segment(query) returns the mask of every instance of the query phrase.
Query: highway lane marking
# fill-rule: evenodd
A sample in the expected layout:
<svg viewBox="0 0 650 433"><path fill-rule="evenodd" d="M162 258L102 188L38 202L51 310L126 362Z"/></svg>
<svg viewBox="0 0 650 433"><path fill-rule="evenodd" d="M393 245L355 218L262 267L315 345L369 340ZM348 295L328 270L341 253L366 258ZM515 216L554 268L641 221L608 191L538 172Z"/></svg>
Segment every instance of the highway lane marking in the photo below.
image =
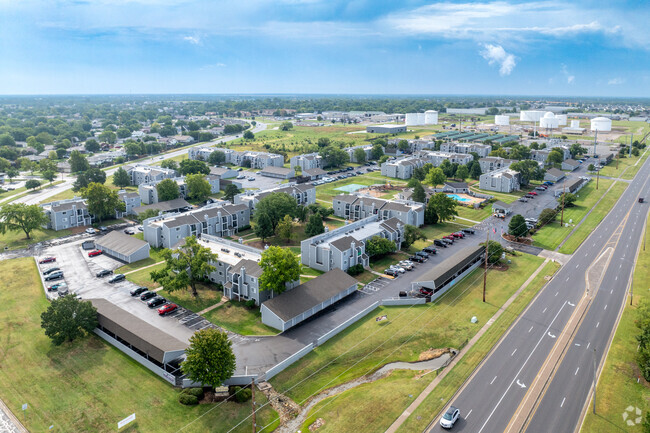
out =
<svg viewBox="0 0 650 433"><path fill-rule="evenodd" d="M611 295L613 293L613 289L611 289L610 292Z"/></svg>
<svg viewBox="0 0 650 433"><path fill-rule="evenodd" d="M578 375L577 374L579 370L579 367L578 367L575 372L574 375Z"/></svg>
<svg viewBox="0 0 650 433"><path fill-rule="evenodd" d="M517 385L523 389L526 388L526 385L522 383L520 383L520 382L517 378L516 384L517 382Z"/></svg>
<svg viewBox="0 0 650 433"><path fill-rule="evenodd" d="M512 352L511 356L512 356L516 353L517 349L516 349Z"/></svg>
<svg viewBox="0 0 650 433"><path fill-rule="evenodd" d="M548 334L551 338L555 339L556 337L556 335L551 334L549 330Z"/></svg>
<svg viewBox="0 0 650 433"><path fill-rule="evenodd" d="M566 397L564 397L561 404L561 407L563 407L563 405L566 399Z"/></svg>
<svg viewBox="0 0 650 433"><path fill-rule="evenodd" d="M567 277L566 281L568 282L570 278L571 277Z"/></svg>
<svg viewBox="0 0 650 433"><path fill-rule="evenodd" d="M587 350L589 348L590 344L590 342L588 342L588 344L586 348Z"/></svg>
<svg viewBox="0 0 650 433"><path fill-rule="evenodd" d="M536 350L540 344L546 334L550 329L553 324L559 315L566 305L566 301L558 311L553 319L547 327L545 331L541 336L536 344L518 371L508 387L502 395L497 403L477 433L481 433L484 429L487 424L506 395L517 379L517 376L521 373Z"/></svg>
<svg viewBox="0 0 650 433"><path fill-rule="evenodd" d="M542 313L545 313L547 309L547 306L543 311Z"/></svg>
<svg viewBox="0 0 650 433"><path fill-rule="evenodd" d="M533 330L533 326L532 325L528 332L529 333Z"/></svg>
<svg viewBox="0 0 650 433"><path fill-rule="evenodd" d="M496 375L490 383L491 386L497 378L497 377Z"/></svg>
<svg viewBox="0 0 650 433"><path fill-rule="evenodd" d="M579 265L578 263L576 266L576 270L579 266Z"/></svg>
<svg viewBox="0 0 650 433"><path fill-rule="evenodd" d="M597 322L596 328L600 327L599 326L599 323L601 322Z"/></svg>
<svg viewBox="0 0 650 433"><path fill-rule="evenodd" d="M560 291L556 292L555 296L556 296L560 293L558 292Z"/></svg>
<svg viewBox="0 0 650 433"><path fill-rule="evenodd" d="M472 408L465 417L465 420L467 420L467 419L471 414L473 410Z"/></svg>
<svg viewBox="0 0 650 433"><path fill-rule="evenodd" d="M617 275L615 278L615 281L617 281L618 277Z"/></svg>
<svg viewBox="0 0 650 433"><path fill-rule="evenodd" d="M575 307L575 304L573 304L570 302L568 302L568 305L572 307Z"/></svg>
<svg viewBox="0 0 650 433"><path fill-rule="evenodd" d="M605 311L607 307L607 303L604 308Z"/></svg>

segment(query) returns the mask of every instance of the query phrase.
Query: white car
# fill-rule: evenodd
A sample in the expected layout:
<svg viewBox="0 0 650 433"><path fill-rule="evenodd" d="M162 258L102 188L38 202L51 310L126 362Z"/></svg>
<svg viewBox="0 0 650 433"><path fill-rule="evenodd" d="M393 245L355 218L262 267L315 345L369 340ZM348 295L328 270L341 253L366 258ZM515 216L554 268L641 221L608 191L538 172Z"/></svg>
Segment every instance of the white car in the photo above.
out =
<svg viewBox="0 0 650 433"><path fill-rule="evenodd" d="M441 427L448 429L453 427L455 423L460 417L460 413L459 409L451 405L449 408L441 418L440 423Z"/></svg>
<svg viewBox="0 0 650 433"><path fill-rule="evenodd" d="M93 228L87 228L85 231L86 233L91 234L96 234L96 230Z"/></svg>
<svg viewBox="0 0 650 433"><path fill-rule="evenodd" d="M399 265L401 267L408 271L412 270L413 269L413 265L408 263L400 262Z"/></svg>
<svg viewBox="0 0 650 433"><path fill-rule="evenodd" d="M406 271L405 269L399 266L395 265L391 265L389 268L394 270L400 273L405 273Z"/></svg>

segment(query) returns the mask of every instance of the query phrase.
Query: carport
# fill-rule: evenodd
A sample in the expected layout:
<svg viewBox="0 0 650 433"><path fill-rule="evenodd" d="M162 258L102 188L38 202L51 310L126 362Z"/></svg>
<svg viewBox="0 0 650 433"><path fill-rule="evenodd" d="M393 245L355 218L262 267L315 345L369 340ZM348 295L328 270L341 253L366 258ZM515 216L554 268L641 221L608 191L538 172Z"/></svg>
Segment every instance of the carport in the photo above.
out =
<svg viewBox="0 0 650 433"><path fill-rule="evenodd" d="M163 213L170 212L176 212L183 208L192 206L188 202L181 198L177 198L172 200L164 201L152 204L140 206L133 208L133 212L139 215L150 209L153 209Z"/></svg>
<svg viewBox="0 0 650 433"><path fill-rule="evenodd" d="M435 268L424 275L422 280L412 283L412 290L417 290L421 288L426 288L433 291L432 300L440 296L466 275L479 266L484 259L485 247L481 246L474 246L472 247L465 247L435 267Z"/></svg>
<svg viewBox="0 0 650 433"><path fill-rule="evenodd" d="M326 308L357 290L357 280L340 269L334 269L311 280L262 303L261 308L262 322L267 325L283 332Z"/></svg>
<svg viewBox="0 0 650 433"><path fill-rule="evenodd" d="M126 354L158 375L174 384L179 373L178 362L184 354L188 344L173 337L105 299L90 299L90 301L97 310L98 325L94 332Z"/></svg>
<svg viewBox="0 0 650 433"><path fill-rule="evenodd" d="M125 234L119 231L113 231L96 240L95 245L97 249L101 249L103 253L127 263L131 263L148 258L150 246L147 242Z"/></svg>

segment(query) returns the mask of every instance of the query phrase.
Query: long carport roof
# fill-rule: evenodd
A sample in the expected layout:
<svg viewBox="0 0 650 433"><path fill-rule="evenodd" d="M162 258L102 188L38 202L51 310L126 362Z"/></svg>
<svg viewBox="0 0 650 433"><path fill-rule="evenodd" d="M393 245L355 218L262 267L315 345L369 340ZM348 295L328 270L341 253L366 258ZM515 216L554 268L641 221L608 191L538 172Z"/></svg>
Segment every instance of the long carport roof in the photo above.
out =
<svg viewBox="0 0 650 433"><path fill-rule="evenodd" d="M100 249L113 251L125 256L129 256L138 251L144 247L148 247L149 243L118 231L111 231L111 232L100 238L95 241L95 245Z"/></svg>
<svg viewBox="0 0 650 433"><path fill-rule="evenodd" d="M483 254L486 249L482 246L479 245L471 247L466 247L460 250L450 257L445 260L423 276L421 280L422 283L433 282L434 286L430 288L435 288L439 287L445 283L479 255Z"/></svg>

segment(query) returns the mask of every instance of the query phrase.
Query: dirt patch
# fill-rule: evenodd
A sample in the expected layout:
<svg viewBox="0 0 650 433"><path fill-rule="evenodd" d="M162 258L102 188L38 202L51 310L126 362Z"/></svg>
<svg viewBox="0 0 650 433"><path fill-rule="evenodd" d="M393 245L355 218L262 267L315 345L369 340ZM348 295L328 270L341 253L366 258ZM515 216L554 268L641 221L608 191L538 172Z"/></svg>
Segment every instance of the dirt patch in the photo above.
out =
<svg viewBox="0 0 650 433"><path fill-rule="evenodd" d="M301 409L300 406L288 397L279 393L267 382L263 382L258 385L258 389L265 394L274 410L279 414L280 420L282 425L295 418L299 414Z"/></svg>
<svg viewBox="0 0 650 433"><path fill-rule="evenodd" d="M419 354L418 361L425 361L437 358L443 355L443 354L450 353L452 352L451 348L431 348Z"/></svg>
<svg viewBox="0 0 650 433"><path fill-rule="evenodd" d="M318 418L315 422L310 425L309 428L310 431L314 431L321 427L325 424L325 422L322 418Z"/></svg>
<svg viewBox="0 0 650 433"><path fill-rule="evenodd" d="M502 237L506 240L510 242L522 244L526 245L530 245L529 246L533 244L533 242L532 238L527 237L523 238L517 238L511 235L507 234L503 234Z"/></svg>

